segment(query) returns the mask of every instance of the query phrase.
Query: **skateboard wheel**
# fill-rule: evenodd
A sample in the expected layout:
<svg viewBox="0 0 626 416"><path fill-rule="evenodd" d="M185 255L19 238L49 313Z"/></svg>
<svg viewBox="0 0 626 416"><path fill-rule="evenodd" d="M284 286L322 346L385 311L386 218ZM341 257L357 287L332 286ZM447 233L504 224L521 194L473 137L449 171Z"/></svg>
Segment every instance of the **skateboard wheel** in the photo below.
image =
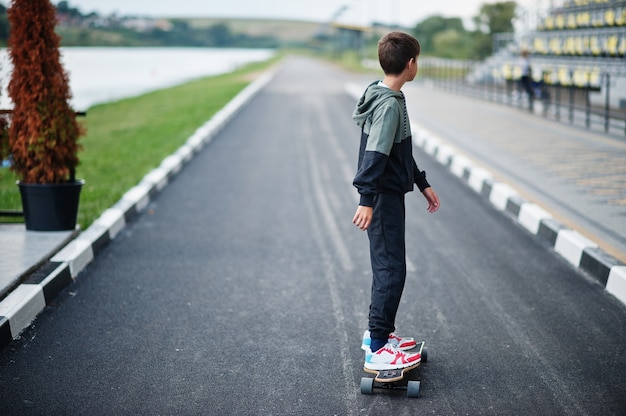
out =
<svg viewBox="0 0 626 416"><path fill-rule="evenodd" d="M426 347L425 346L422 350L421 355L421 361L422 363L426 363L428 360L428 356Z"/></svg>
<svg viewBox="0 0 626 416"><path fill-rule="evenodd" d="M360 387L362 395L363 394L369 395L373 394L373 390L374 380L373 378L363 377L361 380Z"/></svg>
<svg viewBox="0 0 626 416"><path fill-rule="evenodd" d="M419 397L420 387L420 381L410 380L409 380L407 384L407 397L411 398L415 398Z"/></svg>

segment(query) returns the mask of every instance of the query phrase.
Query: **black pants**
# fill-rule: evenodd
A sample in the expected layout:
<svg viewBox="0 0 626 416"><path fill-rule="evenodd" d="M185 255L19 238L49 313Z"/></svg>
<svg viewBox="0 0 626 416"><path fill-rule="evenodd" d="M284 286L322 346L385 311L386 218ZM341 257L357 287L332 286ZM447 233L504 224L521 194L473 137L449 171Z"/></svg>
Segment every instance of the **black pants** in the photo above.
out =
<svg viewBox="0 0 626 416"><path fill-rule="evenodd" d="M520 82L522 89L528 94L529 109L533 109L534 92L532 84L532 80L530 76L525 75L521 77Z"/></svg>
<svg viewBox="0 0 626 416"><path fill-rule="evenodd" d="M373 276L369 317L369 328L372 338L387 339L388 335L395 330L395 320L406 278L405 221L405 211L404 194L378 194L375 199L372 222L368 229L368 235L370 243L370 250L371 264Z"/></svg>

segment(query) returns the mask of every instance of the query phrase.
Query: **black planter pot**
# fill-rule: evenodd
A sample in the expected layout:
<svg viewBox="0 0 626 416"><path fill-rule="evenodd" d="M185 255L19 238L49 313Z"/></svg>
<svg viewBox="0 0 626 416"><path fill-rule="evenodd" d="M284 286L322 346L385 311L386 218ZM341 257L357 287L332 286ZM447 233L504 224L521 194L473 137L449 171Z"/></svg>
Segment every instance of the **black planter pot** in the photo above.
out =
<svg viewBox="0 0 626 416"><path fill-rule="evenodd" d="M74 230L76 226L79 202L80 192L84 183L83 179L78 181L61 183L59 184L31 184L18 182L21 196L26 229L34 231L59 231Z"/></svg>

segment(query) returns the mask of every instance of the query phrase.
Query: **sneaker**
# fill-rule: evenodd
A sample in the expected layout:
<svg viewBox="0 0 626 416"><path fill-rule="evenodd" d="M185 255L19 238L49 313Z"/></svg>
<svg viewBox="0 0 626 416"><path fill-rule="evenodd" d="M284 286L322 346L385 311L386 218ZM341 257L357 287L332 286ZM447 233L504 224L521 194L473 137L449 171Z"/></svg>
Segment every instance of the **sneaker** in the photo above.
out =
<svg viewBox="0 0 626 416"><path fill-rule="evenodd" d="M414 348L417 344L414 338L402 338L398 336L391 332L388 339L388 343L392 344L396 348L403 351L408 350ZM363 335L362 344L361 348L365 351L369 351L371 343L370 331L366 330Z"/></svg>
<svg viewBox="0 0 626 416"><path fill-rule="evenodd" d="M421 361L421 354L402 351L394 347L391 343L387 343L384 347L374 353L368 351L366 354L364 367L373 370L388 370L399 369L411 366L417 364Z"/></svg>

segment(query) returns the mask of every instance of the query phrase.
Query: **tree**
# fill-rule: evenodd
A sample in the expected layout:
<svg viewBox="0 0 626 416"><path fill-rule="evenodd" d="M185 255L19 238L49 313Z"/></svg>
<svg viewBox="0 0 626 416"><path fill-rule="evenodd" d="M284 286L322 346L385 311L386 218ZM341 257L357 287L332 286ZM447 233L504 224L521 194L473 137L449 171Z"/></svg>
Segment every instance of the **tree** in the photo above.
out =
<svg viewBox="0 0 626 416"><path fill-rule="evenodd" d="M473 19L478 29L489 34L510 32L514 31L513 20L515 17L517 6L516 1L507 1L490 4L483 4L480 9L479 14Z"/></svg>
<svg viewBox="0 0 626 416"><path fill-rule="evenodd" d="M206 32L209 44L213 46L229 46L232 42L233 37L230 31L229 26L224 23L217 23L207 28Z"/></svg>
<svg viewBox="0 0 626 416"><path fill-rule="evenodd" d="M77 142L82 130L77 123L75 114L68 104L71 97L68 76L61 65L59 48L60 38L55 32L56 14L55 9L49 0L12 0L8 13L11 30L8 47L10 59L14 65L8 88L8 92L14 104L8 140L9 149L13 157L12 168L24 183L60 183L74 180L74 172L78 162L77 153L80 147Z"/></svg>
<svg viewBox="0 0 626 416"><path fill-rule="evenodd" d="M490 4L483 4L480 9L479 14L473 18L478 33L475 34L475 50L478 58L483 59L493 53L493 35L497 33L505 33L514 31L513 20L516 15L517 5L515 1L507 1Z"/></svg>
<svg viewBox="0 0 626 416"><path fill-rule="evenodd" d="M447 58L464 59L472 58L472 38L466 34L459 33L457 30L451 29L447 29L447 30L436 33L433 38L433 47L439 57Z"/></svg>
<svg viewBox="0 0 626 416"><path fill-rule="evenodd" d="M82 14L79 9L70 7L68 1L60 1L56 7L58 13L66 14L71 17L82 17Z"/></svg>
<svg viewBox="0 0 626 416"><path fill-rule="evenodd" d="M420 42L422 52L428 54L434 54L439 56L439 52L445 52L443 51L437 51L434 42L435 36L440 33L450 31L457 33L461 37L467 34L467 32L460 18L448 18L438 15L433 15L418 23L413 31L415 36Z"/></svg>

